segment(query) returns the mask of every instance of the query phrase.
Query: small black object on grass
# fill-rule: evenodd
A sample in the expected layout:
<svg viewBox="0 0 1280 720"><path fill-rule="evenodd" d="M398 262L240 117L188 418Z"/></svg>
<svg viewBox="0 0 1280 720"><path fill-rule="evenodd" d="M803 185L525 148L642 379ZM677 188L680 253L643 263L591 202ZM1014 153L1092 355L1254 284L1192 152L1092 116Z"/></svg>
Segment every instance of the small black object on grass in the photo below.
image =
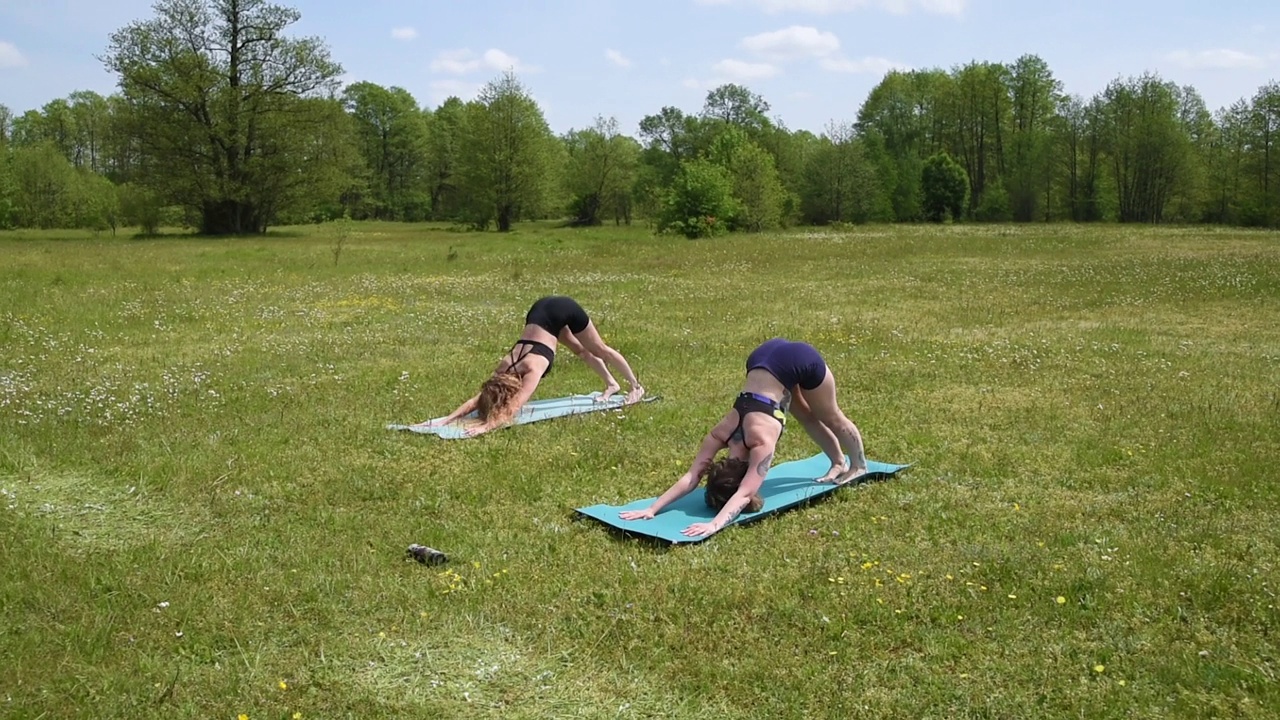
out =
<svg viewBox="0 0 1280 720"><path fill-rule="evenodd" d="M414 543L409 546L406 552L406 556L426 565L438 565L446 563L448 560L447 556L443 553L430 547L424 546Z"/></svg>

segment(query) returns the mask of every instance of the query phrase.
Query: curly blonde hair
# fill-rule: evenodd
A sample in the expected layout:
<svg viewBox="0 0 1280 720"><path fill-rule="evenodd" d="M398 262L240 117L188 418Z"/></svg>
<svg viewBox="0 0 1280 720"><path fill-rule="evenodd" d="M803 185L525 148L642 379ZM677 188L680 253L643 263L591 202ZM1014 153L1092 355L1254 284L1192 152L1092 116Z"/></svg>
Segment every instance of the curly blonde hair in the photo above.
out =
<svg viewBox="0 0 1280 720"><path fill-rule="evenodd" d="M701 477L706 480L705 500L708 506L714 510L720 510L737 492L750 464L746 460L725 457L710 464ZM749 502L744 509L747 512L759 512L763 506L763 499L757 492L750 496Z"/></svg>
<svg viewBox="0 0 1280 720"><path fill-rule="evenodd" d="M514 401L522 386L521 376L516 373L508 371L494 374L482 384L477 402L477 412L480 420L497 426L505 424L513 418L518 409L514 405Z"/></svg>

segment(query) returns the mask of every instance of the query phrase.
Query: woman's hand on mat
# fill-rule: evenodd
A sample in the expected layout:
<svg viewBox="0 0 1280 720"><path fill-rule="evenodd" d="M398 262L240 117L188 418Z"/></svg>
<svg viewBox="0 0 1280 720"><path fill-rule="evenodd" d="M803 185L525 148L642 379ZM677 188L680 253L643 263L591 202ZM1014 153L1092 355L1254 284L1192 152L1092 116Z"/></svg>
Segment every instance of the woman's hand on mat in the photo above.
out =
<svg viewBox="0 0 1280 720"><path fill-rule="evenodd" d="M653 519L655 515L654 510L647 508L643 510L636 510L622 511L619 516L624 520L646 520Z"/></svg>
<svg viewBox="0 0 1280 720"><path fill-rule="evenodd" d="M463 432L464 437L474 437L489 431L493 428L483 424L467 428Z"/></svg>
<svg viewBox="0 0 1280 720"><path fill-rule="evenodd" d="M682 531L683 535L691 537L699 537L714 534L718 529L714 523L696 523L689 526Z"/></svg>

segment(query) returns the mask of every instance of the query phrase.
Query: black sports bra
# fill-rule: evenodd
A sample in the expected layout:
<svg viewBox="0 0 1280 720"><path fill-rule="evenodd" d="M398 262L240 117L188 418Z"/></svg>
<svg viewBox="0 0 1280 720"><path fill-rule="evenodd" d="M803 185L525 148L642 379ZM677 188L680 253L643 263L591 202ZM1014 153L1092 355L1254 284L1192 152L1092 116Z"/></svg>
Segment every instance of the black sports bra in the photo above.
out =
<svg viewBox="0 0 1280 720"><path fill-rule="evenodd" d="M767 396L743 391L738 397L733 405L734 409L738 411L739 419L737 426L731 435L730 440L737 440L745 444L745 434L744 427L745 417L752 412L759 412L769 415L779 422L785 430L786 420L785 412L780 405Z"/></svg>
<svg viewBox="0 0 1280 720"><path fill-rule="evenodd" d="M555 356L555 351L545 344L537 341L520 339L514 343L510 352L512 358L511 367L518 365L524 358L531 354L535 354L543 357L548 360L548 365L541 375L544 377L550 373L554 364ZM526 346L525 350L517 356L515 354L516 348L522 345Z"/></svg>

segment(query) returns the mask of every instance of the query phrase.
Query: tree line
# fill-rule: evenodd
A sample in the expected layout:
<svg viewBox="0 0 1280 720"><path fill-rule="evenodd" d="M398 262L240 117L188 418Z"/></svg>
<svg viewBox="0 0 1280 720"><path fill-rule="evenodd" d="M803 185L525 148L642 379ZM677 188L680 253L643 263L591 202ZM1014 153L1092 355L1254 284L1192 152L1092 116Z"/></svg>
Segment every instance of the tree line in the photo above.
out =
<svg viewBox="0 0 1280 720"><path fill-rule="evenodd" d="M452 97L435 107L424 107L406 90L363 81L340 87L341 68L320 39L288 35L299 11L263 0L160 0L153 16L112 32L102 61L120 80L117 94L77 92L17 116L0 104L0 227L91 228L186 226L207 234L262 233L270 226L339 218L450 222L505 231L519 220L557 218L579 225L643 222L691 237L810 224L917 221L1210 223L1280 227L1280 84L1271 81L1250 97L1212 113L1196 90L1150 74L1116 79L1091 99L1067 93L1042 58L1028 54L1011 63L973 62L953 68L888 72L867 97L854 121L832 121L819 133L788 130L763 98L742 85L727 84L710 91L696 113L666 106L641 120L636 137L623 132L614 118L598 117L591 126L555 135L521 80L509 71L490 81L471 102Z"/></svg>

